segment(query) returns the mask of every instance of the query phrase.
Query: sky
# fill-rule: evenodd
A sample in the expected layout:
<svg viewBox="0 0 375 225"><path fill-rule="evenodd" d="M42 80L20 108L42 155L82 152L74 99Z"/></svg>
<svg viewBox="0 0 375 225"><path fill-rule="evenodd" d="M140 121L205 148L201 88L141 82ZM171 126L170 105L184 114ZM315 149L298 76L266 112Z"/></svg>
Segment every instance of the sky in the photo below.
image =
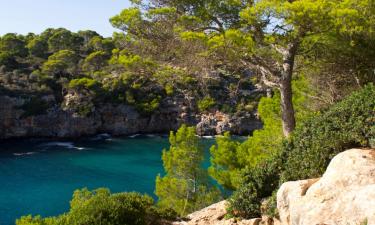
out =
<svg viewBox="0 0 375 225"><path fill-rule="evenodd" d="M56 28L63 27L75 32L79 30L93 30L106 37L110 37L115 30L109 23L109 18L121 12L122 9L130 6L129 0L0 0L0 35L4 35L6 33L11 33L26 34L30 32L38 34L45 30L47 28Z"/></svg>

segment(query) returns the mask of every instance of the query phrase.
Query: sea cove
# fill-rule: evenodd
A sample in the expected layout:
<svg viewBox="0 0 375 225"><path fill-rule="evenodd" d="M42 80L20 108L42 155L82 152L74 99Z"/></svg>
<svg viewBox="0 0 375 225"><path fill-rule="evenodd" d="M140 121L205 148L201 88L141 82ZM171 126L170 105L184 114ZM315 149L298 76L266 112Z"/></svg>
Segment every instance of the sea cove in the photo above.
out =
<svg viewBox="0 0 375 225"><path fill-rule="evenodd" d="M35 140L27 141L9 141L0 145L0 225L7 225L14 224L15 219L28 214L47 216L57 215L63 213L69 209L69 202L74 190L85 187L92 189L103 187L108 187L114 192L136 191L154 196L155 178L159 173L163 173L161 155L162 149L169 146L167 136L142 135L124 138L110 138L106 139L94 138L85 140L60 142ZM205 138L204 143L208 147L213 141ZM205 159L207 164L209 160Z"/></svg>

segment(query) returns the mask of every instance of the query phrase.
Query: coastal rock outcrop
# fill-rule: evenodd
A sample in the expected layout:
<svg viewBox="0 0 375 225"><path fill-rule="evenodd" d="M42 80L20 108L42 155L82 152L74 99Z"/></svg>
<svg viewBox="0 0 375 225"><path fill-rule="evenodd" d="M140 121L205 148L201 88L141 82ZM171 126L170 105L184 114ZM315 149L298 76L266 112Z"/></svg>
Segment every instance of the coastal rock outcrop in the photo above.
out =
<svg viewBox="0 0 375 225"><path fill-rule="evenodd" d="M285 225L346 225L375 224L375 150L356 149L352 149L339 154L333 158L322 178L289 182L283 184L277 194L277 202L281 223Z"/></svg>
<svg viewBox="0 0 375 225"><path fill-rule="evenodd" d="M197 134L201 136L218 134L220 135L228 131L235 134L249 134L254 130L262 128L262 122L252 114L248 113L236 114L231 116L227 114L217 111L214 113L204 114L200 116L200 120L197 125Z"/></svg>
<svg viewBox="0 0 375 225"><path fill-rule="evenodd" d="M48 96L42 97L43 101L38 101L34 102L30 99L23 97L0 96L0 139L27 137L58 138L74 138L94 135L100 133L107 133L113 135L129 135L139 133L165 133L171 130L177 130L180 124L197 125L197 130L200 135L210 135L221 134L227 130L234 134L248 134L261 126L261 122L252 115L238 116L231 116L218 112L209 116L199 114L189 109L182 103L177 101L163 102L159 109L147 115L142 114L137 111L135 107L123 104L113 104L103 103L94 105L90 95L83 93L70 92L64 96L64 100L61 105L57 104L55 99ZM238 127L247 127L250 129L238 129ZM34 110L38 107L38 111Z"/></svg>

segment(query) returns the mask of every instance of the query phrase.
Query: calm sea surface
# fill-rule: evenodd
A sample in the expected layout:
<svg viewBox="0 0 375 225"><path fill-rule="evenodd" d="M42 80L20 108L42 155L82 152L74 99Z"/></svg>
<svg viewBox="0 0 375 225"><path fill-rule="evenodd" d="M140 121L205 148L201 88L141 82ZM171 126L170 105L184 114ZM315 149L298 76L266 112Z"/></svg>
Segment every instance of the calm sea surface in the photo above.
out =
<svg viewBox="0 0 375 225"><path fill-rule="evenodd" d="M72 194L75 189L84 188L95 189L101 187L108 187L113 192L135 191L149 194L153 196L156 175L163 172L161 157L162 149L169 146L167 137L155 136L139 136L131 138L116 138L104 140L89 139L80 141L64 142L40 141L36 140L30 141L13 141L0 143L0 225L7 225L14 224L15 219L28 214L47 216L54 216L67 211ZM215 141L211 140L202 140L207 149ZM209 162L208 156L206 157L205 167Z"/></svg>

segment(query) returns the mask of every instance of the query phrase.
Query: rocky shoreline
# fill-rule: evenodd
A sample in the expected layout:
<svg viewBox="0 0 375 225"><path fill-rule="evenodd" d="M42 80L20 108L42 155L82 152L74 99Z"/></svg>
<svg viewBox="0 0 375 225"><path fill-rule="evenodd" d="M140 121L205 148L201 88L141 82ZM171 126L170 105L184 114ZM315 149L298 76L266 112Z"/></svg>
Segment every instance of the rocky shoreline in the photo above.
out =
<svg viewBox="0 0 375 225"><path fill-rule="evenodd" d="M149 115L142 115L132 106L121 104L116 105L105 103L91 108L89 115L83 116L71 109L71 105L79 106L83 102L77 102L71 97L65 99L64 103L67 107L51 104L52 106L47 109L45 113L25 116L25 111L22 107L29 99L18 97L0 96L0 139L19 138L53 138L57 139L86 137L104 133L114 136L121 136L132 135L140 133L144 134L151 133L167 133L172 130L176 130L181 124L185 124L197 126L197 132L199 136L222 134L227 131L237 135L248 135L253 131L262 127L262 124L254 113L245 113L230 115L218 111L214 112L209 112L200 114L176 102L172 103L165 103L156 111ZM53 97L45 96L44 100L54 102Z"/></svg>

